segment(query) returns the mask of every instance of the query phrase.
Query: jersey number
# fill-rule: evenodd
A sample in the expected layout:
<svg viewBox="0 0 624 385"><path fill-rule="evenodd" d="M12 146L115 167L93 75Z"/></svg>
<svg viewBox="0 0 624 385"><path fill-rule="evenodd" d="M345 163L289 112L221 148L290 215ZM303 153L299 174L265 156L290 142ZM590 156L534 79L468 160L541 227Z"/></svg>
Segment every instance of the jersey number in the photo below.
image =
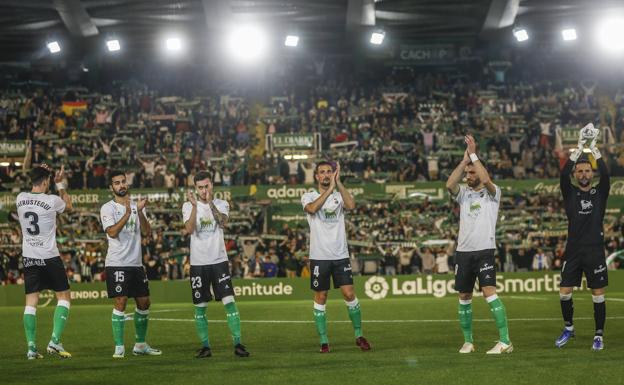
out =
<svg viewBox="0 0 624 385"><path fill-rule="evenodd" d="M199 276L197 277L191 277L191 283L192 289L194 289L201 288L202 286L201 277Z"/></svg>
<svg viewBox="0 0 624 385"><path fill-rule="evenodd" d="M39 220L37 213L33 212L26 212L24 215L25 218L30 220L30 223L29 223L31 227L25 228L28 233L28 234L33 236L41 234L40 233L40 229L38 225L38 218Z"/></svg>
<svg viewBox="0 0 624 385"><path fill-rule="evenodd" d="M320 275L319 268L319 266L314 266L313 275L317 277Z"/></svg>
<svg viewBox="0 0 624 385"><path fill-rule="evenodd" d="M124 273L124 271L115 271L114 274L115 278L115 282L124 282L125 278Z"/></svg>

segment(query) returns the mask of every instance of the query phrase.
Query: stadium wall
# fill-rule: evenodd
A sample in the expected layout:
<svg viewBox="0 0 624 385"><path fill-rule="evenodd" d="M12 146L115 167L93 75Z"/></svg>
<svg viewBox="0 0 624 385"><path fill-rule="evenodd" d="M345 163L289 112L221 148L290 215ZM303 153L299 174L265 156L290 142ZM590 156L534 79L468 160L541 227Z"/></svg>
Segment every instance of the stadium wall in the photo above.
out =
<svg viewBox="0 0 624 385"><path fill-rule="evenodd" d="M355 287L359 297L380 300L392 298L406 298L414 296L425 296L440 298L455 294L453 287L454 275L439 275L363 276L355 277ZM234 280L235 292L239 301L288 300L310 300L312 295L308 278L278 278L274 279ZM497 276L498 293L504 294L545 294L558 292L558 286L561 277L559 272L531 272L527 273L502 273ZM189 280L150 282L150 290L153 303L190 303L192 299ZM110 303L107 297L105 282L71 284L73 305L85 305ZM0 287L0 306L21 306L24 302L24 285L11 285ZM609 271L610 281L609 292L624 292L624 271ZM55 303L53 292L43 291L40 303L40 307ZM580 290L588 291L584 280ZM332 298L338 298L337 293Z"/></svg>

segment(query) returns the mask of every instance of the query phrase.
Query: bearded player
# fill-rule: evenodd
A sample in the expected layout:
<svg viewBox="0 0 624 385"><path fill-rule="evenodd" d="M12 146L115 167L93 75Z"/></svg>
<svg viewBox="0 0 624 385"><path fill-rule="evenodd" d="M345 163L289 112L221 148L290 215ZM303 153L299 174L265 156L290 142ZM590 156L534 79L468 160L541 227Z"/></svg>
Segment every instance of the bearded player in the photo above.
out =
<svg viewBox="0 0 624 385"><path fill-rule="evenodd" d="M316 328L320 338L320 353L329 353L329 343L327 334L326 303L331 280L336 288L340 288L355 332L356 344L361 350L366 351L372 349L362 333L360 304L354 292L352 271L349 258L344 217L345 210L351 210L355 208L355 201L340 180L340 165L327 162L320 162L316 166L314 175L318 183L318 191L310 192L303 195L301 200L310 228L310 256L311 288L314 292L314 315Z"/></svg>
<svg viewBox="0 0 624 385"><path fill-rule="evenodd" d="M145 341L147 332L150 302L148 281L142 264L141 237L148 237L151 233L151 228L145 213L146 198L131 202L125 173L121 171L111 171L109 178L110 188L113 194L113 199L103 205L100 212L102 224L108 240L108 249L105 261L106 280L108 297L114 299L114 307L112 313L112 327L115 346L113 358L124 358L125 354L124 335L125 313L128 298L134 298L136 305L134 314L135 336L134 355L162 355L161 351L150 347Z"/></svg>
<svg viewBox="0 0 624 385"><path fill-rule="evenodd" d="M212 300L211 288L216 300L220 300L225 308L228 326L230 330L234 347L234 354L239 357L249 357L249 353L241 342L240 316L235 302L233 285L224 240L224 229L227 224L229 212L229 204L225 200L214 199L212 182L209 172L201 171L194 176L195 187L199 200L192 191L188 191L188 201L183 204L182 210L185 229L191 236L190 253L190 279L195 311L194 315L197 333L202 345L195 356L199 359L212 356L209 340L206 313L207 302Z"/></svg>
<svg viewBox="0 0 624 385"><path fill-rule="evenodd" d="M48 194L50 189L52 171L49 166L44 164L31 170L30 175L32 186L31 192L21 192L16 199L17 212L22 232L22 246L25 286L25 307L23 319L25 333L28 347L27 359L39 359L44 357L38 352L36 345L36 333L37 329L36 314L40 291L48 289L55 291L57 300L57 305L54 314L52 337L47 347L48 354L56 354L62 358L70 358L71 354L64 349L60 341L61 336L68 318L70 303L70 289L64 265L60 257L56 240L56 221L57 215L72 209L72 202L65 185L61 182L64 177L64 167L54 174L54 182L59 195Z"/></svg>
<svg viewBox="0 0 624 385"><path fill-rule="evenodd" d="M583 272L591 289L594 311L595 331L592 348L595 352L604 349L603 336L606 315L605 288L608 284L607 264L605 258L603 223L610 187L610 180L607 167L596 144L597 136L592 140L589 148L598 166L600 176L599 183L592 187L593 171L589 158L581 157L585 141L581 135L577 148L570 156L561 173L560 183L568 224L567 242L561 274L560 291L560 301L564 325L564 330L554 344L561 349L574 335L572 290L574 286L580 286ZM572 171L578 186L572 185L570 177ZM583 129L595 130L592 123Z"/></svg>
<svg viewBox="0 0 624 385"><path fill-rule="evenodd" d="M495 241L496 225L501 195L501 189L492 182L486 169L476 154L477 143L472 136L465 136L467 148L463 159L449 177L446 186L460 207L460 226L455 257L455 289L459 294L459 307L458 311L461 330L464 336L464 343L459 353L471 353L475 351L472 329L472 296L475 283L478 277L480 289L490 308L499 332L499 341L486 354L512 353L513 349L509 336L506 311L501 299L496 295ZM467 187L459 184L465 172Z"/></svg>

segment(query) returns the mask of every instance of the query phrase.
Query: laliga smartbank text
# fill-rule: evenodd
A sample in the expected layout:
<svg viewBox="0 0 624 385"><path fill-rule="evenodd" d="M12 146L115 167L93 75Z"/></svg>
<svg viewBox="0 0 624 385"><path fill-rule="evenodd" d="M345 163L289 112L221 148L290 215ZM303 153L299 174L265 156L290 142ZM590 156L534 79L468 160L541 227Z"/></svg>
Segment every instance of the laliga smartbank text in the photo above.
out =
<svg viewBox="0 0 624 385"><path fill-rule="evenodd" d="M439 298L456 293L454 289L454 280L452 276L447 279L437 279L432 276L418 277L414 279L402 280L396 277L392 278L380 276L372 276L365 283L365 293L368 297L376 300L385 298L389 295L397 296L412 295L430 295ZM552 275L546 274L542 277L520 278L507 278L503 275L497 276L496 283L497 292L502 293L527 293L550 292L558 291L559 283L561 279L561 274L556 274ZM586 290L586 281L584 280L581 287ZM475 293L478 293L478 287L475 285Z"/></svg>

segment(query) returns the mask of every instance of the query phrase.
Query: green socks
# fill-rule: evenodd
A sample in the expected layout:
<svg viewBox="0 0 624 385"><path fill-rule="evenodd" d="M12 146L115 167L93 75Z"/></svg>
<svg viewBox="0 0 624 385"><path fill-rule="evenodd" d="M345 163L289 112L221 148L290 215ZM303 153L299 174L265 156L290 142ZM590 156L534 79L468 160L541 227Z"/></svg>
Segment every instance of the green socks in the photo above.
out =
<svg viewBox="0 0 624 385"><path fill-rule="evenodd" d="M124 312L113 309L112 316L112 325L113 335L114 341L116 346L124 346L124 328L125 316Z"/></svg>
<svg viewBox="0 0 624 385"><path fill-rule="evenodd" d="M146 335L147 331L148 323L149 310L141 310L136 307L134 316L135 332L135 343L145 343Z"/></svg>
<svg viewBox="0 0 624 385"><path fill-rule="evenodd" d="M194 305L195 312L194 317L197 334L204 348L205 347L209 347L208 326L207 320L205 315L206 311L206 305L204 302L203 306ZM228 320L228 326L229 324L229 318Z"/></svg>
<svg viewBox="0 0 624 385"><path fill-rule="evenodd" d="M231 301L228 301L226 296L224 299L224 305L226 313L228 326L230 330L232 336L233 342L235 346L241 343L241 337L240 315L233 297L231 297Z"/></svg>
<svg viewBox="0 0 624 385"><path fill-rule="evenodd" d="M349 302L345 301L346 306L347 305L349 317L352 323L354 330L356 339L362 336L361 317L361 312L359 302L356 297L353 301Z"/></svg>
<svg viewBox="0 0 624 385"><path fill-rule="evenodd" d="M25 334L29 351L36 351L36 307L29 306L25 306L24 314L23 319Z"/></svg>
<svg viewBox="0 0 624 385"><path fill-rule="evenodd" d="M472 322L472 309L471 300L461 300L460 298L459 303L458 311L460 326L464 337L464 341L468 343L473 343Z"/></svg>
<svg viewBox="0 0 624 385"><path fill-rule="evenodd" d="M314 305L314 309L313 313L314 315L317 332L320 338L320 344L328 344L327 329L326 311L325 313L326 306L318 304L315 301Z"/></svg>
<svg viewBox="0 0 624 385"><path fill-rule="evenodd" d="M61 336L66 324L68 317L70 305L69 301L63 300L59 300L56 308L54 313L53 326L53 331L52 335L51 340L54 344L59 344Z"/></svg>
<svg viewBox="0 0 624 385"><path fill-rule="evenodd" d="M496 326L499 331L499 337L500 341L506 344L510 344L509 333L508 329L507 318L505 308L502 302L496 294L486 298L487 303L488 302L491 311L495 320Z"/></svg>

